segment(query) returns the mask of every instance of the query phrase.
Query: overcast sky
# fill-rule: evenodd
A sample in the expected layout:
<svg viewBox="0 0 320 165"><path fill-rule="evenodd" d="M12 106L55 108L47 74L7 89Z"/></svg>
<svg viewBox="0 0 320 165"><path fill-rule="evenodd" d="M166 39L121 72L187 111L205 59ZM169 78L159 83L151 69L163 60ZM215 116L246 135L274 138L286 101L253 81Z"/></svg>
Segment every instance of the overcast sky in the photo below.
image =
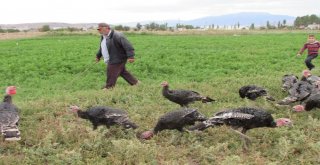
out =
<svg viewBox="0 0 320 165"><path fill-rule="evenodd" d="M301 16L313 14L320 15L320 0L114 0L110 1L106 0L3 0L0 4L0 24L30 23L41 22L54 22L77 23L87 23L106 22L112 24L131 22L148 21L159 21L176 19L183 20L189 20L206 16L215 16L240 12L267 12L273 14L281 14L293 16Z"/></svg>

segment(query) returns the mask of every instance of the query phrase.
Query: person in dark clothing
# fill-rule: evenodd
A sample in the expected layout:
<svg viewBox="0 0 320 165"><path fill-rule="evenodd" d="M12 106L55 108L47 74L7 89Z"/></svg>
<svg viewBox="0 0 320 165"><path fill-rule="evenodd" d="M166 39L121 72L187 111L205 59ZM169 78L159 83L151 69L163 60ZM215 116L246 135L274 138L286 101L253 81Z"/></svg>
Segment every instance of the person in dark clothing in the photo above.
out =
<svg viewBox="0 0 320 165"><path fill-rule="evenodd" d="M98 23L98 30L101 35L101 39L100 46L99 50L96 55L96 62L99 62L103 56L104 61L107 65L106 70L106 83L103 87L104 90L114 87L119 76L123 77L130 85L137 85L138 81L126 68L125 66L127 62L132 63L135 61L134 56L135 55L133 46L131 44L123 34L115 31L111 29L109 25L105 23Z"/></svg>
<svg viewBox="0 0 320 165"><path fill-rule="evenodd" d="M312 34L308 36L308 42L304 44L304 45L300 50L297 55L297 56L301 56L301 54L305 51L303 50L308 49L308 55L306 59L305 58L305 63L309 70L312 70L315 66L310 62L318 56L318 51L320 47L320 45L319 41L316 41L315 35L312 35Z"/></svg>

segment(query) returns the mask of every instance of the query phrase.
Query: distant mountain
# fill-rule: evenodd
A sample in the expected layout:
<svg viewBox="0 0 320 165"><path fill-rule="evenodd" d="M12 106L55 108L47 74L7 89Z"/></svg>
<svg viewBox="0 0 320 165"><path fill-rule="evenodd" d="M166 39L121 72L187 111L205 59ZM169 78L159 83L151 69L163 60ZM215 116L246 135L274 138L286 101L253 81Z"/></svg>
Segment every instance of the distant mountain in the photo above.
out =
<svg viewBox="0 0 320 165"><path fill-rule="evenodd" d="M248 26L252 24L253 23L257 26L265 26L268 20L270 24L277 25L280 20L281 24L285 19L287 24L291 24L295 21L295 17L286 15L275 15L267 13L255 12L257 13L249 12L247 13L238 13L219 16L214 16L201 18L184 22L184 24L190 24L194 26L212 25L213 24L222 26L223 25L234 25L238 23L243 26Z"/></svg>
<svg viewBox="0 0 320 165"><path fill-rule="evenodd" d="M280 20L281 24L285 19L287 25L292 25L295 19L295 17L286 15L277 15L261 12L243 12L241 13L237 13L218 16L212 16L204 17L192 20L176 20L154 21L147 21L139 22L143 25L144 24L148 24L151 22L155 22L160 24L164 23L168 23L168 26L176 26L176 24L181 24L197 26L208 26L214 24L215 26L219 25L220 26L232 26L239 23L242 26L250 26L253 22L255 26L265 26L268 20L271 25L277 25ZM132 23L124 23L124 25L130 26L134 26L138 23L134 22L136 23L130 22Z"/></svg>

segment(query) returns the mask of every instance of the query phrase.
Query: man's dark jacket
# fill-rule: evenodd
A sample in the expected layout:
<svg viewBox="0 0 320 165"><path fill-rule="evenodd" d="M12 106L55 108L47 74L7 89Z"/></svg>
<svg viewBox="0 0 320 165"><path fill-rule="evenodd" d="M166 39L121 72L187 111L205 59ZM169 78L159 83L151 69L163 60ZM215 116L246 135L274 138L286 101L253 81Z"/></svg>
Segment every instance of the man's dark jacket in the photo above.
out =
<svg viewBox="0 0 320 165"><path fill-rule="evenodd" d="M111 30L111 32L108 39L107 40L107 46L109 54L109 64L115 64L122 63L126 62L128 58L134 58L134 49L132 45L131 44L122 33ZM96 55L96 56L99 60L102 56L101 49L101 45ZM103 38L103 36L101 36L100 46Z"/></svg>

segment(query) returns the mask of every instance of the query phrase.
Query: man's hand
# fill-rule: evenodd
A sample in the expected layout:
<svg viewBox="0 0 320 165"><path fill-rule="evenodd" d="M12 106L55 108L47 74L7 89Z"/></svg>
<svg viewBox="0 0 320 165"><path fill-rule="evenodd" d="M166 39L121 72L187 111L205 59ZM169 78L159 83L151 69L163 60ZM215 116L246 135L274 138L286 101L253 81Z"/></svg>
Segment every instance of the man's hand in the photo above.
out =
<svg viewBox="0 0 320 165"><path fill-rule="evenodd" d="M299 52L297 55L298 57L302 55L300 54Z"/></svg>
<svg viewBox="0 0 320 165"><path fill-rule="evenodd" d="M126 60L130 63L132 63L136 60L133 58L128 58L128 60Z"/></svg>
<svg viewBox="0 0 320 165"><path fill-rule="evenodd" d="M96 62L97 64L100 60L100 58L96 58Z"/></svg>

